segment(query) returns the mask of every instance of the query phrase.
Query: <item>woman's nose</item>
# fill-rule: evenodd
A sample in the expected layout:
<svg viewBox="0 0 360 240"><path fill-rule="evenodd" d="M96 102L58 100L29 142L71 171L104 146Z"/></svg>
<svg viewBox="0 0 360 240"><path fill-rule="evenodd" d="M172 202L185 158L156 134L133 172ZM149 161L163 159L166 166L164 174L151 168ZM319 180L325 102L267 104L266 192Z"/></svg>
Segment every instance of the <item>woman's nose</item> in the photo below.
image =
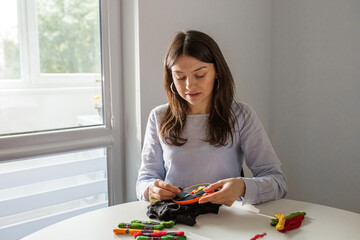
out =
<svg viewBox="0 0 360 240"><path fill-rule="evenodd" d="M193 78L192 77L188 77L186 81L186 88L189 90L196 84L196 80Z"/></svg>

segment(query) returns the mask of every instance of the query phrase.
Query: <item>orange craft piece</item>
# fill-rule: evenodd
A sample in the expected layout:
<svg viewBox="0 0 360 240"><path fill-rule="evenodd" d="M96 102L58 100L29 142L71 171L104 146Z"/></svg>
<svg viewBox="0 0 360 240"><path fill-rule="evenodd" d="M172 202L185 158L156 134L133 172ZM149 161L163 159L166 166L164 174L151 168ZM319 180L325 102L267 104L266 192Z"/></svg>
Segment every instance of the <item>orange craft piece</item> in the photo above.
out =
<svg viewBox="0 0 360 240"><path fill-rule="evenodd" d="M202 184L197 184L186 188L182 190L182 192L178 194L172 199L173 201L174 202L181 205L185 205L197 202L199 201L199 199L203 197L213 193L214 192L209 192L207 193L203 192L203 189L211 184L209 183L200 183Z"/></svg>

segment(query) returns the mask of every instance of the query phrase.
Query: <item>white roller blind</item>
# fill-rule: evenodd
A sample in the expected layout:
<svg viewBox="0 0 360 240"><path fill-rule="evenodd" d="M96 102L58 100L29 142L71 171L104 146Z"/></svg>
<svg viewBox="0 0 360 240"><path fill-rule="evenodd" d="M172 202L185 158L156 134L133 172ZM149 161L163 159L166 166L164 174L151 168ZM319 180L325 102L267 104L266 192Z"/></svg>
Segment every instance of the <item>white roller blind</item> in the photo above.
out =
<svg viewBox="0 0 360 240"><path fill-rule="evenodd" d="M0 239L17 239L58 221L89 211L108 206L107 176L106 159L106 148L92 150L80 151L72 153L53 155L39 158L21 159L14 161L0 163Z"/></svg>

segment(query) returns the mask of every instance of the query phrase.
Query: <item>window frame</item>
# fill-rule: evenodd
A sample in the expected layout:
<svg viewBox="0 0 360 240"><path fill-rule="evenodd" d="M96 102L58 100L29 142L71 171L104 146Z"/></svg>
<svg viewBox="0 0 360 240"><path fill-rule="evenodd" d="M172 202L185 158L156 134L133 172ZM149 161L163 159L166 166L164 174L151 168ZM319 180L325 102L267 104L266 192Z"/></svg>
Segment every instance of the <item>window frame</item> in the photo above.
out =
<svg viewBox="0 0 360 240"><path fill-rule="evenodd" d="M121 27L120 16L121 2L117 0L99 0L100 6L101 51L102 63L103 99L104 125L56 130L45 131L23 134L19 134L0 136L0 162L10 160L23 159L51 154L62 153L87 149L105 147L107 148L108 196L109 205L114 205L124 202L124 183L123 178L124 174L123 135L122 97L121 52Z"/></svg>
<svg viewBox="0 0 360 240"><path fill-rule="evenodd" d="M1 89L8 88L23 88L27 85L25 83L29 81L29 66L27 66L23 63L23 59L28 57L28 53L27 55L28 50L27 41L26 43L25 37L27 34L26 21L25 17L26 13L24 5L19 2L23 0L16 0L17 8L18 31L19 56L20 62L19 61L20 67L20 78L16 79L1 79L0 81L0 85ZM22 77L24 76L28 76L26 78Z"/></svg>

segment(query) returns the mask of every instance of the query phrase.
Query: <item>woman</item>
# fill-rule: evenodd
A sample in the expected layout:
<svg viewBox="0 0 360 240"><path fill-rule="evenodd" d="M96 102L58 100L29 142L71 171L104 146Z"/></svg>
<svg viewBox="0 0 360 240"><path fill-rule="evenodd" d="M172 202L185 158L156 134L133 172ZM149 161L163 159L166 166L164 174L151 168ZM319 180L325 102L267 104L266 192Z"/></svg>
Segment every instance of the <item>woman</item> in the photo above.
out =
<svg viewBox="0 0 360 240"><path fill-rule="evenodd" d="M170 45L164 60L164 81L168 104L156 107L150 114L145 135L142 156L142 163L138 174L137 187L137 198L143 200L165 200L173 198L182 188L201 183L213 183L203 190L208 193L218 188L216 192L200 199L199 203L209 202L231 206L235 200L241 200L247 203L255 204L284 197L286 193L286 181L280 167L280 162L274 151L263 127L255 113L247 104L234 102L234 84L231 72L216 42L210 37L204 33L192 30L178 33ZM244 157L247 165L253 174L254 178L245 178L240 176Z"/></svg>

